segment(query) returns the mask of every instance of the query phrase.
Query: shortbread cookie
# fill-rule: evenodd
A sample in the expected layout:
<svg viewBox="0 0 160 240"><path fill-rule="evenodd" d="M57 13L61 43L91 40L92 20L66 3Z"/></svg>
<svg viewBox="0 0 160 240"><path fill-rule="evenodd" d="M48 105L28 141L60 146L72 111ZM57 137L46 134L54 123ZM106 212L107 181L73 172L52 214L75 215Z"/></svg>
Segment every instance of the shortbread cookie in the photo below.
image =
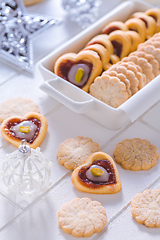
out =
<svg viewBox="0 0 160 240"><path fill-rule="evenodd" d="M136 56L145 58L152 66L152 71L154 75L155 78L158 74L159 76L159 64L157 60L155 59L153 55L149 54L146 53L140 50L136 51L130 54L130 56Z"/></svg>
<svg viewBox="0 0 160 240"><path fill-rule="evenodd" d="M75 169L72 174L71 179L72 182L79 191L86 192L96 194L113 194L119 192L121 189L121 184L118 171L116 166L112 158L107 154L103 152L98 152L91 154L86 160L84 164Z"/></svg>
<svg viewBox="0 0 160 240"><path fill-rule="evenodd" d="M121 165L124 169L135 171L142 170L148 170L154 166L155 166L159 157L159 154L155 145L151 144L148 140L137 138L133 138L135 139L127 139L117 144L113 154L114 157L116 162Z"/></svg>
<svg viewBox="0 0 160 240"><path fill-rule="evenodd" d="M123 62L126 62L131 61L140 66L142 70L143 74L144 73L146 77L146 84L148 84L152 79L153 81L154 75L152 71L153 69L152 70L152 66L145 58L134 56L130 56L129 54L129 56L122 59Z"/></svg>
<svg viewBox="0 0 160 240"><path fill-rule="evenodd" d="M10 117L4 120L1 126L1 134L6 140L14 145L14 146L19 147L24 139L25 139L28 145L32 148L37 148L42 142L47 132L48 124L47 119L42 115L38 113L32 112L22 116L18 116Z"/></svg>
<svg viewBox="0 0 160 240"><path fill-rule="evenodd" d="M118 61L118 63L110 67L109 70L108 70L104 72L103 73L102 75L106 74L108 72L113 70L117 72L118 73L123 73L129 81L130 83L130 89L133 96L138 90L138 86L139 84L138 80L135 75L133 71L128 70L125 66L122 66Z"/></svg>
<svg viewBox="0 0 160 240"><path fill-rule="evenodd" d="M121 82L119 78L118 77L114 77L107 75L102 75L104 76L97 77L94 82L90 87L90 94L96 98L112 107L117 108L129 98L128 94L126 90L126 86L125 83Z"/></svg>
<svg viewBox="0 0 160 240"><path fill-rule="evenodd" d="M139 193L135 195L135 196L131 202L131 213L132 215L139 224L143 224L148 227L151 228L156 228L154 227L160 228L160 191L159 189L155 189L151 190L152 189L148 189L143 192L144 193Z"/></svg>
<svg viewBox="0 0 160 240"><path fill-rule="evenodd" d="M124 82L126 86L126 91L128 94L129 99L132 95L132 93L130 89L130 82L123 73L118 73L115 71L111 71L113 70L107 72L108 75L118 77L120 81ZM102 74L105 75L105 72Z"/></svg>
<svg viewBox="0 0 160 240"><path fill-rule="evenodd" d="M97 201L92 201L91 199L87 198L76 198L69 202L65 203L58 212L58 221L59 225L65 233L70 234L75 237L90 237L94 234L99 232L103 230L103 228L107 223L106 211L104 207Z"/></svg>
<svg viewBox="0 0 160 240"><path fill-rule="evenodd" d="M160 68L160 49L154 47L154 46L150 44L146 46L140 45L142 46L138 47L138 51L141 50L139 51L143 51L154 56L154 58L158 61L159 65L159 70Z"/></svg>
<svg viewBox="0 0 160 240"><path fill-rule="evenodd" d="M120 61L119 64L126 67L127 69L132 71L132 73L133 71L138 81L138 90L139 90L145 86L146 84L146 77L142 72L142 70L140 66L135 64L135 63L130 61L128 62L124 62Z"/></svg>
<svg viewBox="0 0 160 240"><path fill-rule="evenodd" d="M59 57L56 61L54 67L54 73L66 80L85 91L86 92L88 92L90 84L94 81L95 78L101 74L102 70L102 63L99 56L96 51L83 50L77 54L73 53L67 53Z"/></svg>
<svg viewBox="0 0 160 240"><path fill-rule="evenodd" d="M81 136L79 136L75 138L70 138L61 143L57 152L57 156L58 162L62 165L64 165L67 169L71 169L73 170L77 167L83 164L88 156L91 154L100 150L99 143L98 145L95 141L94 143L91 138L85 138Z"/></svg>
<svg viewBox="0 0 160 240"><path fill-rule="evenodd" d="M12 99L8 99L7 101L1 103L0 108L0 122L3 122L3 120L11 116L18 115L22 116L28 113L29 112L36 112L40 113L40 111L38 105L33 102L32 100L19 97L19 98Z"/></svg>

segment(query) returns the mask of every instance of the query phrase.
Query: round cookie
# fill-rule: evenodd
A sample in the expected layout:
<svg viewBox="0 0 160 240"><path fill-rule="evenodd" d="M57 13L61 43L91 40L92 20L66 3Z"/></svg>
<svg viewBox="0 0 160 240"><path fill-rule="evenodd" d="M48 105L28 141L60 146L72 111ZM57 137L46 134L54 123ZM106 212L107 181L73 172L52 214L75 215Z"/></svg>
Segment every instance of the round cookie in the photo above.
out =
<svg viewBox="0 0 160 240"><path fill-rule="evenodd" d="M143 224L147 227L152 228L156 228L154 227L160 228L160 191L159 189L155 189L151 190L152 189L148 189L143 192L144 193L139 193L135 195L135 196L131 202L131 213L132 215L139 224Z"/></svg>
<svg viewBox="0 0 160 240"><path fill-rule="evenodd" d="M98 145L95 141L94 143L91 138L85 138L81 136L79 136L75 138L70 138L61 143L57 152L57 156L58 162L62 165L64 165L67 169L71 169L73 170L77 167L83 164L88 156L91 154L100 150L99 143Z"/></svg>
<svg viewBox="0 0 160 240"><path fill-rule="evenodd" d="M130 54L130 56L135 56L145 58L152 66L152 71L154 75L155 78L158 74L159 76L159 64L158 62L153 55L146 53L140 50L139 50L137 51L136 51Z"/></svg>
<svg viewBox="0 0 160 240"><path fill-rule="evenodd" d="M107 223L106 211L104 207L97 201L92 201L91 199L87 198L76 198L69 202L65 203L58 212L58 221L59 225L65 233L70 234L75 237L90 237L95 233L97 233L103 230L103 228Z"/></svg>
<svg viewBox="0 0 160 240"><path fill-rule="evenodd" d="M148 140L144 139L136 138L132 138L134 139L126 139L116 145L116 147L113 153L114 158L117 163L121 165L122 168L129 170L135 171L144 170L148 170L154 166L155 166L159 157L159 154L155 145L151 144Z"/></svg>
<svg viewBox="0 0 160 240"><path fill-rule="evenodd" d="M29 112L35 112L40 113L40 111L38 105L32 101L32 100L19 97L20 98L15 98L9 99L6 101L1 103L0 106L0 122L2 122L7 118L11 116L17 115L22 116L28 113Z"/></svg>
<svg viewBox="0 0 160 240"><path fill-rule="evenodd" d="M112 107L117 108L129 98L129 96L126 90L126 86L124 82L121 82L119 78L118 77L110 76L106 74L104 74L101 76L96 78L93 84L91 84L90 89L90 94L96 98Z"/></svg>

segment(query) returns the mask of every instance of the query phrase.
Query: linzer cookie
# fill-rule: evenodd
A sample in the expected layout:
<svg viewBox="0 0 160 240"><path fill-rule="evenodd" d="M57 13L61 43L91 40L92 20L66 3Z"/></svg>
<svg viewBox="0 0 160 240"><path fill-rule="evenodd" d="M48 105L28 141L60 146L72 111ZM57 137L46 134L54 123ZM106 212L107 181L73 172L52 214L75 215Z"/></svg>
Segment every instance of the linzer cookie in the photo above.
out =
<svg viewBox="0 0 160 240"><path fill-rule="evenodd" d="M88 156L93 153L99 151L101 151L99 146L100 145L95 142L93 142L91 138L85 138L81 136L79 136L75 138L70 138L61 143L57 152L57 158L60 164L65 166L67 169L71 169L73 170L77 167L83 164Z"/></svg>
<svg viewBox="0 0 160 240"><path fill-rule="evenodd" d="M136 138L132 138L134 139L126 139L116 145L116 147L113 153L116 162L121 165L124 169L135 171L142 170L148 170L154 166L155 166L159 157L159 154L155 145L151 144L148 140L144 139Z"/></svg>
<svg viewBox="0 0 160 240"><path fill-rule="evenodd" d="M132 17L133 18L137 18L143 21L144 21L144 22L146 26L146 39L148 39L153 36L156 32L156 22L154 18L150 16L149 16L143 12L137 12L133 14Z"/></svg>
<svg viewBox="0 0 160 240"><path fill-rule="evenodd" d="M94 234L99 232L103 230L103 228L107 223L106 211L104 207L97 201L92 201L91 199L87 198L76 198L69 202L65 203L58 212L58 219L59 225L65 233L70 234L75 237L90 237Z"/></svg>
<svg viewBox="0 0 160 240"><path fill-rule="evenodd" d="M102 33L105 34L109 35L111 32L118 30L127 31L128 29L127 25L123 22L119 21L115 21L111 22L108 24L102 29Z"/></svg>
<svg viewBox="0 0 160 240"><path fill-rule="evenodd" d="M33 102L32 100L19 97L20 98L15 98L9 99L6 101L1 103L0 108L0 122L3 122L3 120L11 116L17 115L22 116L28 113L29 112L36 112L40 113L40 111L38 105Z"/></svg>
<svg viewBox="0 0 160 240"><path fill-rule="evenodd" d="M31 112L23 116L18 116L10 117L4 120L1 126L1 134L6 140L14 145L14 146L19 147L19 145L21 145L23 139L24 139L28 142L27 143L31 148L35 148L39 146L42 142L45 136L47 131L48 125L47 119L45 117L38 113Z"/></svg>
<svg viewBox="0 0 160 240"><path fill-rule="evenodd" d="M55 74L56 74L66 80L85 91L88 92L89 87L96 77L100 75L102 71L102 63L99 56L95 51L87 50L83 50L77 54L73 53L69 53L65 54L58 58L55 64L54 70Z"/></svg>
<svg viewBox="0 0 160 240"><path fill-rule="evenodd" d="M73 172L71 178L72 183L74 184L77 189L83 192L86 192L96 194L113 194L119 192L121 189L121 184L118 171L115 164L113 160L108 154L101 152L98 152L91 154L86 160L84 164L76 168Z"/></svg>
<svg viewBox="0 0 160 240"><path fill-rule="evenodd" d="M160 191L159 189L155 189L151 190L152 189L148 189L143 192L144 193L139 193L135 195L135 196L131 202L131 213L132 215L139 224L143 224L147 227L152 228L156 228L154 227L160 228Z"/></svg>
<svg viewBox="0 0 160 240"><path fill-rule="evenodd" d="M108 38L111 42L114 48L114 52L116 56L117 55L121 60L124 56L125 57L130 53L131 49L131 45L132 45L130 36L125 32L120 30L116 30L118 31L115 31L109 34Z"/></svg>

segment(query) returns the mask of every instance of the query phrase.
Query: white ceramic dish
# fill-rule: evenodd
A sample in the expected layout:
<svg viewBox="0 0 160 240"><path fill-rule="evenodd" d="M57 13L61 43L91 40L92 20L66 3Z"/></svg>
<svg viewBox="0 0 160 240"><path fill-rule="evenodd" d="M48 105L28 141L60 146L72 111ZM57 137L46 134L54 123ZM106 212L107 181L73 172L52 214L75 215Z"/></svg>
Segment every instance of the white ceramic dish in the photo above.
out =
<svg viewBox="0 0 160 240"><path fill-rule="evenodd" d="M53 52L44 58L39 62L39 67L45 81L39 88L48 94L73 111L79 113L83 114L95 121L108 128L113 129L119 129L134 121L153 105L160 99L159 88L160 90L160 75L158 76L146 86L120 106L116 109L109 106L98 100L82 90L70 83L54 74L53 72L54 64L58 57L65 53L69 52L73 52L78 53L87 43L90 40L95 36L99 34L102 28L108 23L112 21L117 20L126 21L130 17L132 13L139 11L144 11L153 6L140 1L126 1L117 7L90 27L83 31L75 37Z"/></svg>

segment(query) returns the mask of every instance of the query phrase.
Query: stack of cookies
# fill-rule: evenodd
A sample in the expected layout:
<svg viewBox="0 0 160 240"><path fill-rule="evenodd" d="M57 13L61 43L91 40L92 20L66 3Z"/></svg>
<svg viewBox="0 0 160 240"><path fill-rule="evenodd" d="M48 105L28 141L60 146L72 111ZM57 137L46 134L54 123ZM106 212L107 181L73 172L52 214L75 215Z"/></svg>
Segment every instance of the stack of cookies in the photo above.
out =
<svg viewBox="0 0 160 240"><path fill-rule="evenodd" d="M101 76L97 77L90 87L90 94L98 99L111 106L115 108L119 107L123 103L129 98L151 81L158 75L159 75L160 65L159 53L160 49L160 33L156 33L153 37L149 38L146 42L140 44L135 52L131 53L120 61L113 65L107 70L103 72Z"/></svg>

